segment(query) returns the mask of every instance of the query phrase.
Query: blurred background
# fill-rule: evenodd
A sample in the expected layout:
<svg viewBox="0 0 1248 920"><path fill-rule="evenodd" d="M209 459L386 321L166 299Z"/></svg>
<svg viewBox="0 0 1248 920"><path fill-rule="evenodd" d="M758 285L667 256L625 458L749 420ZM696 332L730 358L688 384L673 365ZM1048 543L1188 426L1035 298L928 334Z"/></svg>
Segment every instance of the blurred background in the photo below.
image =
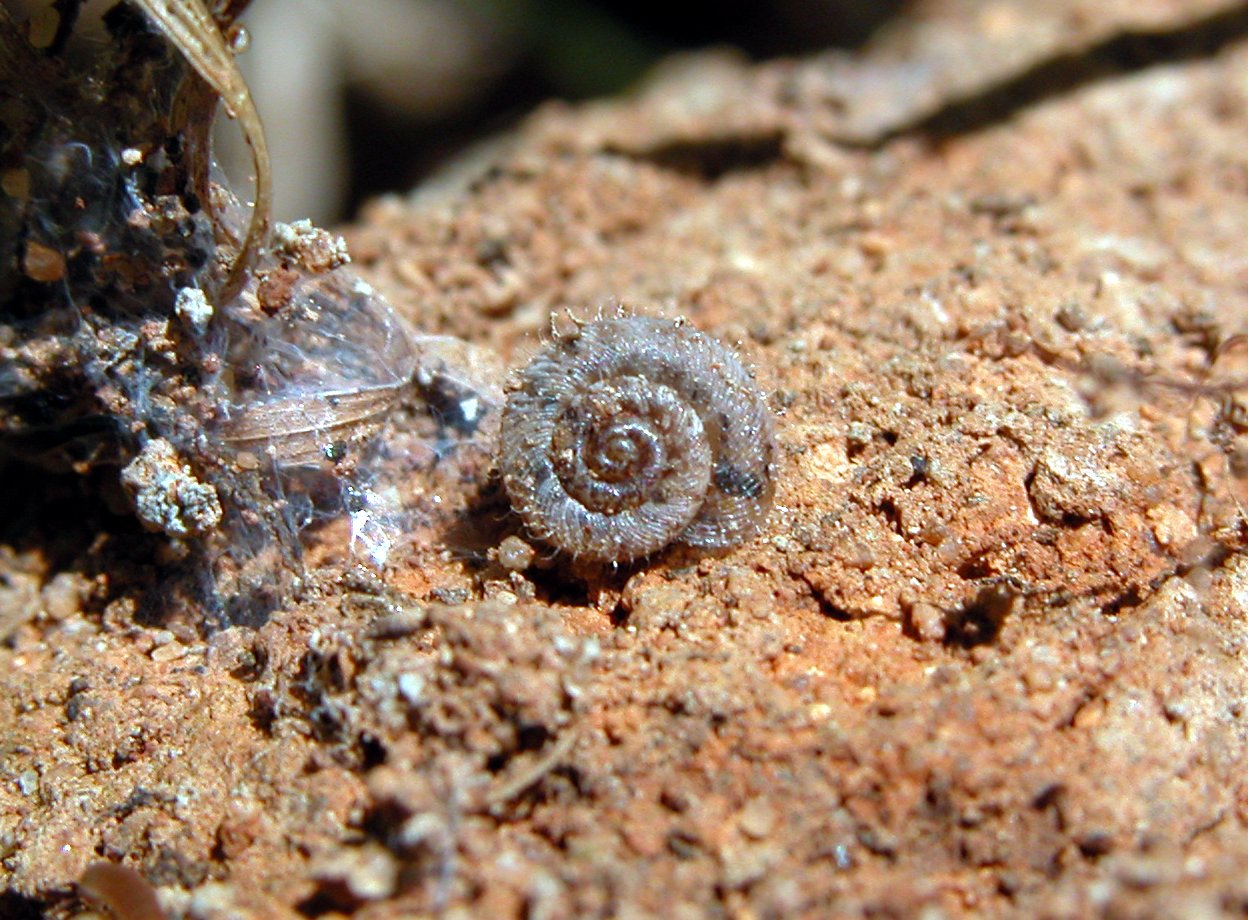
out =
<svg viewBox="0 0 1248 920"><path fill-rule="evenodd" d="M266 129L273 164L275 216L281 221L306 217L323 226L351 219L365 200L382 193L408 190L467 145L508 128L546 99L575 101L625 92L665 55L707 48L733 48L753 60L859 46L907 5L908 0L473 0L253 0L242 19L246 38L234 43ZM252 165L237 127L220 120L217 152L236 188L246 188ZM107 40L99 18L119 0L85 0L75 33L88 43ZM0 0L17 21L35 21L67 0Z"/></svg>
<svg viewBox="0 0 1248 920"><path fill-rule="evenodd" d="M408 190L464 146L507 128L546 99L580 100L627 91L656 61L676 51L729 46L754 59L802 54L825 48L858 46L906 4L904 0L468 0L255 0L242 20L251 40L240 60L265 123L274 165L276 218L286 220L307 216L323 226L351 218L362 202L379 193ZM236 131L224 131L221 144L229 175L246 176L251 162Z"/></svg>

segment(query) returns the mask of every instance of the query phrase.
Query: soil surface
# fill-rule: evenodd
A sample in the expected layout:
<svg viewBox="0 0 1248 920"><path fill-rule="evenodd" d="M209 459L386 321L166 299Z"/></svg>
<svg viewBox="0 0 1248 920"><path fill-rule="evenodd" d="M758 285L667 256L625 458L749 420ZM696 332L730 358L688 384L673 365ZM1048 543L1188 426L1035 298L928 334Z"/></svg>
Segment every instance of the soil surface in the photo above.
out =
<svg viewBox="0 0 1248 920"><path fill-rule="evenodd" d="M587 316L617 301L638 312L677 316L737 347L770 395L781 449L777 504L763 537L717 557L674 548L629 569L590 569L541 554L506 568L493 548L520 528L459 478L433 475L422 487L445 505L380 574L352 559L345 520L308 533L309 591L259 626L204 630L181 620L143 625L130 585L97 564L109 532L83 547L31 539L0 549L0 871L2 916L88 916L74 886L99 859L128 864L151 882L170 918L403 917L1233 917L1248 910L1248 541L1244 513L1248 421L1233 387L1248 376L1241 336L1248 313L1248 7L1223 0L1025 3L928 0L862 52L748 67L723 54L674 62L633 98L576 109L553 105L408 196L380 200L347 235L355 266L419 330L458 336L517 365L537 348L560 310Z"/></svg>

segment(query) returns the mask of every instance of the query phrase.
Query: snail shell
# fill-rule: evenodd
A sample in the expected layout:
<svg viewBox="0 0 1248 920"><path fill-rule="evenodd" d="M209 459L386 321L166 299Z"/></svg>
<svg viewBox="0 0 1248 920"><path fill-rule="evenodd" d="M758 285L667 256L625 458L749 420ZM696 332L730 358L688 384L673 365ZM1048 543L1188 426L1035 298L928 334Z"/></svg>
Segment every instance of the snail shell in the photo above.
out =
<svg viewBox="0 0 1248 920"><path fill-rule="evenodd" d="M590 322L541 350L511 384L501 421L500 467L512 506L535 537L575 557L620 563L649 555L675 541L707 549L729 548L753 536L765 522L773 498L775 443L772 418L752 375L729 349L702 333L673 320L645 317L624 317Z"/></svg>

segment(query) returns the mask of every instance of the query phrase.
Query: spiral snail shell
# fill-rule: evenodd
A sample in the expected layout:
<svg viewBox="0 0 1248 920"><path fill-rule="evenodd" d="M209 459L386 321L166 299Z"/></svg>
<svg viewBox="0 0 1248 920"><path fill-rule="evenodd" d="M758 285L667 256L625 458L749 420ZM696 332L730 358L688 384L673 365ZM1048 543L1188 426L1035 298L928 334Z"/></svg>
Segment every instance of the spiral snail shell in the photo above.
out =
<svg viewBox="0 0 1248 920"><path fill-rule="evenodd" d="M772 419L752 375L729 349L702 333L673 320L648 317L624 317L588 322L542 349L511 383L501 421L500 468L513 507L533 536L574 557L621 563L647 556L674 542L710 549L730 548L754 535L765 522L773 498L775 444Z"/></svg>

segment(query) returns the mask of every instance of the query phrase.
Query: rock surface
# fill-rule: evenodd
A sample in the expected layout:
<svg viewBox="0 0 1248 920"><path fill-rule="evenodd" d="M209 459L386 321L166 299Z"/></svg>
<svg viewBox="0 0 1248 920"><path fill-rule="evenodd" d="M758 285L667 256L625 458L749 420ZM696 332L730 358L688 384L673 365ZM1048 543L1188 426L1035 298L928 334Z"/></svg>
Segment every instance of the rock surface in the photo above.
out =
<svg viewBox="0 0 1248 920"><path fill-rule="evenodd" d="M632 100L540 111L523 129L408 197L383 200L347 235L356 265L419 329L464 337L520 361L559 309L590 313L615 299L642 311L677 315L737 346L771 394L783 456L777 510L764 538L716 558L675 549L627 571L581 571L539 556L525 569L435 537L419 540L383 584L350 566L341 522L311 535L312 595L261 625L202 634L177 622L147 627L111 574L37 544L0 549L0 844L6 916L75 914L74 884L96 859L126 861L155 885L169 915L199 918L463 916L1230 917L1248 910L1248 567L1243 554L1244 411L1227 384L1246 377L1237 345L1248 316L1248 10L1231 2L929 2L863 53L747 68L721 56L675 64ZM495 517L475 525L495 547L516 530Z"/></svg>

